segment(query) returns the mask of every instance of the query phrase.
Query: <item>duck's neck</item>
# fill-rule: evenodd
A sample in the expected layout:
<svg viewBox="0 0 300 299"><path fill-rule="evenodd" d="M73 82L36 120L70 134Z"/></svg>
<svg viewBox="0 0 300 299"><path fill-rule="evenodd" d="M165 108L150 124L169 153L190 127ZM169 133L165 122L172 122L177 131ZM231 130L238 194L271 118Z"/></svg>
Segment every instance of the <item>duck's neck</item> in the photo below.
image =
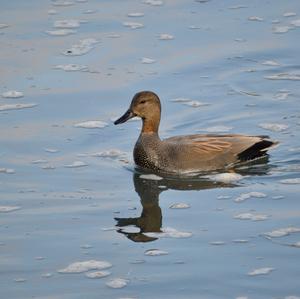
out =
<svg viewBox="0 0 300 299"><path fill-rule="evenodd" d="M145 118L141 119L143 120L142 132L140 133L144 134L142 133L150 134L154 134L158 135L158 131L160 122L160 115L157 116L149 118Z"/></svg>

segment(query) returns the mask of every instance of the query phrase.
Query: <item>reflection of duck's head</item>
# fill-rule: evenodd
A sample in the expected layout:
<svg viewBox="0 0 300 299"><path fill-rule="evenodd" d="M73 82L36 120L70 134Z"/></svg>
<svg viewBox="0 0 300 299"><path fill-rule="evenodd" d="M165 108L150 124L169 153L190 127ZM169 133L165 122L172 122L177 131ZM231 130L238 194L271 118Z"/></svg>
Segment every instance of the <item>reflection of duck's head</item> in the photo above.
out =
<svg viewBox="0 0 300 299"><path fill-rule="evenodd" d="M136 117L134 116L140 117L143 121L143 133L150 132L157 132L159 127L161 111L161 105L159 97L153 92L148 91L144 91L136 94L133 98L129 108L122 117L115 121L115 124L119 124L125 122L131 118Z"/></svg>

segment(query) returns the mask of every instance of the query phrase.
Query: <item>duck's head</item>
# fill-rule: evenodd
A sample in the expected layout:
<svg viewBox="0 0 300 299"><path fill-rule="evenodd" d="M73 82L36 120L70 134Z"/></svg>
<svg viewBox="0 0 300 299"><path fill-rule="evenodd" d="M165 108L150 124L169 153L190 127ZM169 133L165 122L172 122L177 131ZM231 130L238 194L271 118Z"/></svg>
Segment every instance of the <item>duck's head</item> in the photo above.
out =
<svg viewBox="0 0 300 299"><path fill-rule="evenodd" d="M114 122L115 125L126 122L128 120L134 117L139 117L143 120L144 124L147 123L152 123L152 126L158 127L160 121L161 107L160 101L158 96L154 92L148 91L143 91L136 94L133 98L130 106L123 116L122 116Z"/></svg>

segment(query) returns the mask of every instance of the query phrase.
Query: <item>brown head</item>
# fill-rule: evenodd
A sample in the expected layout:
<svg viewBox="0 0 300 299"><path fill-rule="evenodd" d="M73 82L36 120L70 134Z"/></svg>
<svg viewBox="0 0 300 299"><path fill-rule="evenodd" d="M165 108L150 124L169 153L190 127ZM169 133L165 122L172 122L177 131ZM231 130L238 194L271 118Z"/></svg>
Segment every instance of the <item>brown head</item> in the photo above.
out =
<svg viewBox="0 0 300 299"><path fill-rule="evenodd" d="M124 115L114 122L115 125L126 122L128 120L136 116L141 118L143 120L143 124L142 133L157 133L160 121L161 110L161 106L159 98L156 94L150 91L143 91L136 94L133 98L131 104L129 108Z"/></svg>

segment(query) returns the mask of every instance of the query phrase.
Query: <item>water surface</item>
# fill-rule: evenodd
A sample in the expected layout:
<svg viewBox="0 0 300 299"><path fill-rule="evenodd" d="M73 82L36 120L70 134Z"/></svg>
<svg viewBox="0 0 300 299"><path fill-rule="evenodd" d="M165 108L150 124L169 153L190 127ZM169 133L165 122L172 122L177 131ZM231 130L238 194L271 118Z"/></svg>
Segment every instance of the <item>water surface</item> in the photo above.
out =
<svg viewBox="0 0 300 299"><path fill-rule="evenodd" d="M187 298L246 298L250 299L283 298L300 298L299 275L300 208L299 197L300 161L299 157L300 35L300 6L298 1L170 1L16 1L0 1L0 60L1 66L0 91L3 95L0 99L0 265L0 280L1 298ZM175 178L163 176L161 180L152 180L135 170L131 153L141 125L138 120L116 127L112 121L125 112L133 95L140 90L152 90L161 96L162 108L161 137L206 132L269 135L281 144L271 152L268 164L242 170L242 180L229 183L216 182L209 178ZM110 271L111 275L98 279L87 278L84 273L58 273L70 264L89 260L106 261L112 264L112 268L94 271ZM172 100L182 98L209 104L194 107ZM22 91L23 97L11 98L4 96L7 91ZM72 20L63 28L55 28L55 21ZM124 280L111 283L116 277Z"/></svg>

